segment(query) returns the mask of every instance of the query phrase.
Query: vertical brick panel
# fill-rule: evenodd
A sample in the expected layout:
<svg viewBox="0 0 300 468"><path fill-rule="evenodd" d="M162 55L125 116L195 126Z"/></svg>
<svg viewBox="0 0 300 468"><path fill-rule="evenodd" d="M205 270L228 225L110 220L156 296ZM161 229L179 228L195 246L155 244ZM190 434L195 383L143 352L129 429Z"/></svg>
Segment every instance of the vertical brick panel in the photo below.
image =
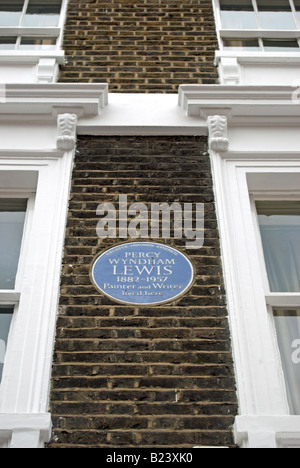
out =
<svg viewBox="0 0 300 468"><path fill-rule="evenodd" d="M135 92L176 93L180 84L215 84L218 80L217 71L214 65L214 52L218 48L211 0L145 0L138 2L131 0L113 0L109 2L101 0L70 0L64 38L64 47L68 64L61 68L60 82L108 82L110 92Z"/></svg>
<svg viewBox="0 0 300 468"><path fill-rule="evenodd" d="M210 164L205 137L89 137L79 137L71 192L62 271L61 292L51 392L51 410L54 426L54 436L49 447L192 447L196 445L212 445L233 446L232 427L237 408L230 341ZM186 295L169 304L153 307L126 306L115 303L96 290L90 279L90 267L95 256L107 248L121 242L117 239L100 240L96 234L97 221L96 210L99 203L111 202L117 205L119 194L127 194L129 204L136 202L197 202L205 204L205 244L200 250L185 251L185 239L159 239L189 255L196 268L197 277L194 286Z"/></svg>

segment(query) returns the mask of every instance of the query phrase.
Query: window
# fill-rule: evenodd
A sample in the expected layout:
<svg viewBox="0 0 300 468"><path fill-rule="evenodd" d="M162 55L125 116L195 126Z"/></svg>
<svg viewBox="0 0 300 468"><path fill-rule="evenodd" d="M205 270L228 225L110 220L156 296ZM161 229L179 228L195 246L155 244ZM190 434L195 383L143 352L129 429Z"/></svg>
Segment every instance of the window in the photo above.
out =
<svg viewBox="0 0 300 468"><path fill-rule="evenodd" d="M60 34L63 0L5 0L0 0L0 50L33 50L40 49L44 50L55 49L58 45Z"/></svg>
<svg viewBox="0 0 300 468"><path fill-rule="evenodd" d="M251 116L249 126L245 131L246 123L235 126L231 135L232 145L227 154L212 153L212 166L215 174L216 202L218 207L220 236L223 254L224 276L227 292L239 406L239 414L235 419L234 429L237 445L247 448L300 447L300 419L297 400L300 389L297 382L300 352L298 329L292 321L299 321L300 294L297 290L297 284L291 271L284 267L272 276L272 262L281 261L281 252L276 248L275 256L267 257L268 248L273 255L275 243L269 240L276 228L280 237L285 225L290 226L285 248L290 244L299 251L292 236L298 231L298 208L300 204L300 166L298 146L289 146L296 138L296 132L285 133L286 126L281 134L280 125L272 128L272 133L268 134L267 125L261 130L262 118L252 130L253 121ZM258 151L257 139L261 137L260 142L264 141L264 151ZM293 267L297 269L298 261L295 257ZM261 234L261 227L265 232L264 243ZM235 150L237 143L243 150ZM293 400L288 394L294 391Z"/></svg>
<svg viewBox="0 0 300 468"><path fill-rule="evenodd" d="M217 6L219 30L221 41L221 45L224 50L248 51L283 52L300 52L299 48L300 44L300 0L219 0L219 5Z"/></svg>
<svg viewBox="0 0 300 468"><path fill-rule="evenodd" d="M1 261L0 276L0 290L13 290L15 286L16 277L19 261L20 252L23 234L25 218L27 203L26 199L19 198L15 199L9 198L2 198L0 201L0 257Z"/></svg>
<svg viewBox="0 0 300 468"><path fill-rule="evenodd" d="M256 207L261 238L270 294L275 293L282 295L281 301L289 302L289 294L300 293L300 201L256 201ZM286 307L273 307L273 315L286 385L287 396L291 414L300 415L300 298L298 298L299 306L294 308Z"/></svg>
<svg viewBox="0 0 300 468"><path fill-rule="evenodd" d="M27 447L41 448L50 437L51 431L51 418L48 412L48 399L54 336L60 283L61 263L64 241L64 230L68 201L68 192L72 170L73 153L49 150L34 151L25 149L15 150L7 156L7 150L3 149L0 153L0 242L2 249L0 256L0 269L2 273L0 291L0 448L17 447L21 439ZM6 249L8 254L5 259L1 256Z"/></svg>
<svg viewBox="0 0 300 468"><path fill-rule="evenodd" d="M0 305L0 384L1 384L3 369L6 351L7 344L9 333L14 307L7 305Z"/></svg>
<svg viewBox="0 0 300 468"><path fill-rule="evenodd" d="M300 201L257 201L256 204L259 224L270 290L272 292L288 292L293 293L300 292Z"/></svg>

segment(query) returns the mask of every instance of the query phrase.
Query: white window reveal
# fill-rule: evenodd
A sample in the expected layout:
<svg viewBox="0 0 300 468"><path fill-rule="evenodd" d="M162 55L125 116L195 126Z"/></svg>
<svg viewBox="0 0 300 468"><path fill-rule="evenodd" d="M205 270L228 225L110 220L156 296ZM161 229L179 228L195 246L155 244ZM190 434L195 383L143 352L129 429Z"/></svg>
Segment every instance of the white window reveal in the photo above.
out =
<svg viewBox="0 0 300 468"><path fill-rule="evenodd" d="M247 156L242 152L229 151L225 158L212 154L212 162L216 178L215 182L224 264L224 273L227 289L239 402L239 414L236 418L234 428L237 445L247 448L300 447L300 255L300 169L298 152L292 152L288 155L284 152L276 154L268 151Z"/></svg>
<svg viewBox="0 0 300 468"><path fill-rule="evenodd" d="M56 49L59 45L61 35L63 6L65 2L62 0L0 0L0 50L51 50Z"/></svg>

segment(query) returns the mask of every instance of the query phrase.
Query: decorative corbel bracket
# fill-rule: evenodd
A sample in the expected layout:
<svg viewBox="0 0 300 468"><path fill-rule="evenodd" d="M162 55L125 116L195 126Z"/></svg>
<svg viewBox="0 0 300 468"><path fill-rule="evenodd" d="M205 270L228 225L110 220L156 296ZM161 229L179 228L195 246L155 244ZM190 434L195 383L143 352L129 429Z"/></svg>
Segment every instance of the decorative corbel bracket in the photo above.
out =
<svg viewBox="0 0 300 468"><path fill-rule="evenodd" d="M210 150L217 152L224 152L228 151L229 141L228 143L227 126L227 116L216 115L214 116L209 116L207 122L208 122L209 142L209 146Z"/></svg>
<svg viewBox="0 0 300 468"><path fill-rule="evenodd" d="M38 63L37 66L37 72L36 79L37 83L45 84L50 83L54 83L58 72L58 63L56 59L54 58L40 58Z"/></svg>
<svg viewBox="0 0 300 468"><path fill-rule="evenodd" d="M67 114L58 114L58 127L57 146L57 150L70 151L74 149L76 144L76 136L77 118L77 114L71 114L65 113Z"/></svg>

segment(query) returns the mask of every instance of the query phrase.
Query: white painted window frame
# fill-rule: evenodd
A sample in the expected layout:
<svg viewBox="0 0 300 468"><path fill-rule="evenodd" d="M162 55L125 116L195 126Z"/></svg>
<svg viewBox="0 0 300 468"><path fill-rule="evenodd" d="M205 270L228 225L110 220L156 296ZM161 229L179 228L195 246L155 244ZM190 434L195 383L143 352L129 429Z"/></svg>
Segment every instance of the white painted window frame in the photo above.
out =
<svg viewBox="0 0 300 468"><path fill-rule="evenodd" d="M240 54L246 54L247 56L264 55L266 58L276 56L276 54L283 54L293 56L296 54L300 54L300 50L295 49L295 52L270 52L264 51L262 40L267 38L282 39L297 39L299 45L300 47L300 22L295 10L294 5L292 0L289 0L297 28L293 30L266 30L259 27L255 30L237 29L224 29L222 26L221 17L220 0L213 0L213 3L217 34L220 50L223 53L228 53L231 57ZM254 51L232 50L225 50L222 40L227 38L249 39L258 38L261 51ZM256 0L251 0L252 2L258 25L260 25L260 23Z"/></svg>
<svg viewBox="0 0 300 468"><path fill-rule="evenodd" d="M0 199L7 198L20 198L28 200L25 218L19 259L15 282L15 286L13 290L6 290L0 289L0 305L17 305L19 301L20 296L20 292L22 288L22 273L24 269L26 254L28 248L30 233L30 229L32 222L34 208L35 196L35 192L25 192L19 191L16 187L16 191L1 189L0 185Z"/></svg>
<svg viewBox="0 0 300 468"><path fill-rule="evenodd" d="M299 190L294 190L293 194L289 195L284 191L276 191L268 192L252 191L250 195L251 209L252 209L253 219L257 241L257 245L260 261L261 259L261 272L264 285L266 302L267 306L274 307L300 307L300 293L279 293L271 292L270 289L262 243L259 226L255 202L260 200L267 201L284 201L282 200L291 201L291 200L300 202L300 187Z"/></svg>
<svg viewBox="0 0 300 468"><path fill-rule="evenodd" d="M17 45L17 49L20 42L21 37L32 37L57 38L57 43L56 48L60 48L62 44L63 30L64 25L65 21L67 8L67 4L68 0L62 0L62 7L58 27L24 27L22 26L0 27L0 36L12 36L18 38ZM23 8L20 23L21 25L24 18L26 10L29 4L29 0L24 0ZM8 52L14 52L13 50ZM41 2L44 1L46 0L41 0ZM1 50L1 55L3 52Z"/></svg>
<svg viewBox="0 0 300 468"><path fill-rule="evenodd" d="M56 48L49 50L22 50L18 49L10 50L0 50L0 66L25 66L36 67L36 77L35 79L37 83L51 83L56 82L58 74L58 66L64 64L64 52L62 48L64 30L64 26L66 19L68 3L68 0L62 0L62 9L59 24L57 28L44 28L14 27L0 27L0 35L4 36L26 37L30 37L34 36L38 37L53 38L57 38Z"/></svg>
<svg viewBox="0 0 300 468"><path fill-rule="evenodd" d="M272 308L269 303L289 304L292 295L276 297L266 288L266 272L253 204L253 198L263 196L265 199L272 195L281 199L284 194L289 198L299 197L300 177L300 162L297 153L294 158L284 154L273 156L268 153L256 153L252 156L241 153L226 153L226 155L211 151L222 251L224 272L226 285L239 403L239 414L236 418L235 425L236 442L241 446L247 448L257 448L300 447L300 416L290 416L285 387L285 383L277 341ZM259 175L271 181L269 187L259 185ZM274 174L278 176L278 181L274 185ZM284 187L284 180L293 182ZM299 301L299 295L292 300Z"/></svg>
<svg viewBox="0 0 300 468"><path fill-rule="evenodd" d="M0 303L15 305L7 346L0 391L0 448L42 448L51 436L51 416L48 411L52 359L59 292L62 253L74 151L72 148L64 150L26 151L18 150L11 152L9 157L6 150L0 150L0 183L6 181L7 185L0 194L20 196L30 195L15 291L0 291ZM34 177L30 177L28 183L28 174L37 174L35 186L28 188Z"/></svg>

